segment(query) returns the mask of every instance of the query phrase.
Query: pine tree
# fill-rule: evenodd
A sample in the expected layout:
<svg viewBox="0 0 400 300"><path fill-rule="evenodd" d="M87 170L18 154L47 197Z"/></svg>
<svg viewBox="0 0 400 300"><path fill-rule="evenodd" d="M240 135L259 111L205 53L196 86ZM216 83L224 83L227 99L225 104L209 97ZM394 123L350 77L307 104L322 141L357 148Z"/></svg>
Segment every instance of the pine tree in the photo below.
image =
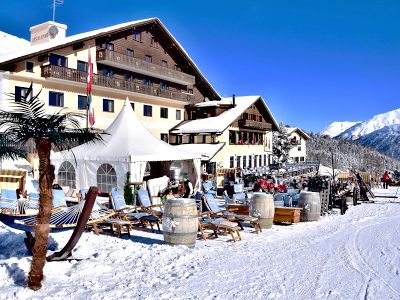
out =
<svg viewBox="0 0 400 300"><path fill-rule="evenodd" d="M292 147L293 147L290 141L289 134L286 127L285 127L283 123L281 123L280 122L278 131L274 132L273 137L273 155L276 162L284 164L289 161L290 157L289 156L289 152Z"/></svg>

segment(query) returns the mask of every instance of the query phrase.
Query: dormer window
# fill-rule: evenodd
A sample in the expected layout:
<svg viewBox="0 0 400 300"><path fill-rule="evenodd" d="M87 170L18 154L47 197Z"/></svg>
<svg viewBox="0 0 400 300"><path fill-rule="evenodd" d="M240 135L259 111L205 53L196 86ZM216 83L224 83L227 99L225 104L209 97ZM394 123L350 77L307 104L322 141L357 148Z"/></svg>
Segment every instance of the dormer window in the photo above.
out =
<svg viewBox="0 0 400 300"><path fill-rule="evenodd" d="M145 55L144 57L144 61L151 63L152 61L152 56L148 55Z"/></svg>
<svg viewBox="0 0 400 300"><path fill-rule="evenodd" d="M139 32L134 32L133 35L133 40L136 41L140 42L141 40L141 33Z"/></svg>

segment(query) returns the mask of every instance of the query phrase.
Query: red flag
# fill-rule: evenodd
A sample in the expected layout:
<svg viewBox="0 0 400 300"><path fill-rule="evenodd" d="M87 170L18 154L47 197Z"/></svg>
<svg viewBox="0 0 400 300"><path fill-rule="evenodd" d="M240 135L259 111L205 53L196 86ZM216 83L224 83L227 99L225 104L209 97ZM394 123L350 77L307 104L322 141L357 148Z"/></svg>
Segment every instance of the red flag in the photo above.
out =
<svg viewBox="0 0 400 300"><path fill-rule="evenodd" d="M89 117L89 122L90 126L93 126L95 122L95 118L94 109L92 101L92 92L93 72L93 66L91 62L91 55L90 46L89 49L88 60L88 64L87 91L87 101Z"/></svg>

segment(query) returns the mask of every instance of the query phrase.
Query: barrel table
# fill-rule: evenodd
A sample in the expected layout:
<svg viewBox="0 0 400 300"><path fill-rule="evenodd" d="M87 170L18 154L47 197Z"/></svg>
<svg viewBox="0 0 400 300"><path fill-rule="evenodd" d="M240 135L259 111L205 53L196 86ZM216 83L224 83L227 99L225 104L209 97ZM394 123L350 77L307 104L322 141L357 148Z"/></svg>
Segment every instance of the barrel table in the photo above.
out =
<svg viewBox="0 0 400 300"><path fill-rule="evenodd" d="M302 208L301 217L301 221L318 221L320 217L321 211L321 201L320 196L318 192L314 192L302 191L299 196L297 207L298 207Z"/></svg>
<svg viewBox="0 0 400 300"><path fill-rule="evenodd" d="M164 239L165 243L172 245L184 245L193 248L195 245L198 229L198 217L195 199L181 198L175 198L171 199L168 199L165 205L162 220Z"/></svg>
<svg viewBox="0 0 400 300"><path fill-rule="evenodd" d="M250 215L254 217L258 217L260 222L261 228L271 228L273 221L275 209L273 195L259 192L254 192L251 200L250 207Z"/></svg>

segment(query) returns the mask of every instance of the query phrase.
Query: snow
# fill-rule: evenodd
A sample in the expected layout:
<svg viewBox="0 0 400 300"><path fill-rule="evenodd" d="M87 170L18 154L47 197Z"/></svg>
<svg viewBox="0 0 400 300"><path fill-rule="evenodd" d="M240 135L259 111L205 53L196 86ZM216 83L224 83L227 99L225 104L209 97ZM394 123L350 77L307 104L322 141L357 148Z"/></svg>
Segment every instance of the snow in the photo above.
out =
<svg viewBox="0 0 400 300"><path fill-rule="evenodd" d="M376 115L373 117L350 128L345 131L338 136L339 138L350 139L354 140L384 127L396 124L400 124L400 108L395 110L384 113Z"/></svg>
<svg viewBox="0 0 400 300"><path fill-rule="evenodd" d="M176 148L181 149L188 152L198 153L202 156L202 160L206 160L207 161L213 158L216 154L225 144L223 143L217 143L215 144L185 144L175 145Z"/></svg>
<svg viewBox="0 0 400 300"><path fill-rule="evenodd" d="M360 123L361 122L342 121L344 122L334 122L329 125L322 130L321 130L320 134L323 135L327 135L331 137L334 137L340 134L349 128Z"/></svg>
<svg viewBox="0 0 400 300"><path fill-rule="evenodd" d="M1 31L0 32L0 55L7 52L19 50L30 46L30 42L26 40Z"/></svg>
<svg viewBox="0 0 400 300"><path fill-rule="evenodd" d="M246 227L241 233L243 240L233 243L226 237L204 241L198 240L194 249L189 249L182 246L173 247L163 244L163 234L142 230L134 230L131 237L120 238L103 235L97 236L92 233L84 233L73 254L75 260L47 263L45 267L45 279L43 288L36 293L24 287L24 279L29 269L31 258L23 246L24 234L0 224L0 299L136 299L140 298L151 299L187 298L206 299L400 299L400 241L398 237L400 207L398 198L396 204L386 200L376 204L364 204L350 208L345 215L331 215L321 218L319 222L301 223L289 226L274 226L257 235L253 229ZM51 234L51 249L62 248L70 236L70 232ZM377 192L396 194L396 188Z"/></svg>

